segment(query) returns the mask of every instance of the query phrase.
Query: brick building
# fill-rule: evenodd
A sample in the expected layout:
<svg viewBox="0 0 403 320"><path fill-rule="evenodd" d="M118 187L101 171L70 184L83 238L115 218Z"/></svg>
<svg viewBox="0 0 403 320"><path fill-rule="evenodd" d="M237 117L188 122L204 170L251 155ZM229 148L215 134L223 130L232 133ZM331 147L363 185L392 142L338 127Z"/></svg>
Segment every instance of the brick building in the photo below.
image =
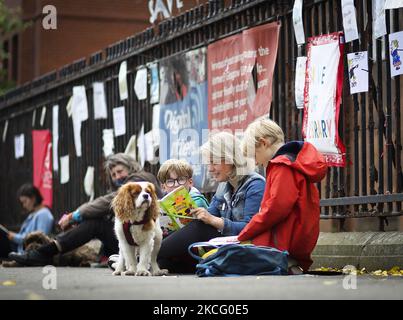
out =
<svg viewBox="0 0 403 320"><path fill-rule="evenodd" d="M87 57L92 53L102 49L115 42L137 33L151 26L150 19L149 0L1 0L11 8L19 6L21 8L23 20L31 23L29 27L21 33L13 36L5 42L4 46L10 57L3 61L3 68L7 68L9 80L13 80L18 84L24 83L83 57ZM43 8L47 5L53 5L57 11L57 30L47 29L43 28L43 19L48 15L43 13ZM181 11L198 4L198 0L182 1L184 5ZM181 1L172 1L172 16L178 12L177 6ZM161 3L168 8L168 1L162 0ZM157 2L152 0L151 4L155 7Z"/></svg>

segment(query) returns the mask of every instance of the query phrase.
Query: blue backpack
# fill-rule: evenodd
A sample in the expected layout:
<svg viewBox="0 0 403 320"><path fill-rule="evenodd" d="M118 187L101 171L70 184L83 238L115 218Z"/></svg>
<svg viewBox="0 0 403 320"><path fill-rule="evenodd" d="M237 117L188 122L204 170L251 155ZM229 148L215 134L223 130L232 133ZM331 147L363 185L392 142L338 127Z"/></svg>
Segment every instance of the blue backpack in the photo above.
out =
<svg viewBox="0 0 403 320"><path fill-rule="evenodd" d="M196 267L196 273L199 277L216 276L254 275L288 275L288 251L281 251L271 247L257 246L249 244L226 244L210 251L203 258L193 253L192 248L203 246L213 247L208 243L194 243L188 247L189 254L199 262Z"/></svg>

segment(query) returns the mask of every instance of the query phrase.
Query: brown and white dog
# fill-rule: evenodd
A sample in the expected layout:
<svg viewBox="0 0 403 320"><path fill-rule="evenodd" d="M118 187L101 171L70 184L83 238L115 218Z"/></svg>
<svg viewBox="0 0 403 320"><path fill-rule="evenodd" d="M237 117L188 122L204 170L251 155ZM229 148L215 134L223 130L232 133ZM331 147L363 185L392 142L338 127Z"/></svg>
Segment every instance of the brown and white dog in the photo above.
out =
<svg viewBox="0 0 403 320"><path fill-rule="evenodd" d="M112 275L126 275L147 276L151 275L158 276L167 274L168 270L165 269L161 270L157 263L157 257L162 241L162 232L159 221L159 209L154 184L147 182L131 182L121 186L112 202L112 208L115 213L115 230L119 244L119 257L116 268ZM137 262L137 255L139 255L139 262ZM151 272L148 270L151 265Z"/></svg>

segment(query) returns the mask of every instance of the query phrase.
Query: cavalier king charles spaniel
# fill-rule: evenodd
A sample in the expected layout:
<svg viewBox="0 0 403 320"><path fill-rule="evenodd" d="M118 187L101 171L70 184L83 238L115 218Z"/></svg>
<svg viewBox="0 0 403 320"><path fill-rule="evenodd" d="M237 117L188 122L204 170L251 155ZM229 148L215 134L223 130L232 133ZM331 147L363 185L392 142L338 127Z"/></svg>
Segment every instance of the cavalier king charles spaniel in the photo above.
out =
<svg viewBox="0 0 403 320"><path fill-rule="evenodd" d="M169 270L159 268L157 261L157 256L161 246L162 238L162 232L159 221L159 209L154 184L147 182L131 182L121 186L112 202L112 208L115 213L115 230L119 244L119 257L116 268L112 275L126 275L147 276L152 275L157 276L166 275ZM139 255L139 261L136 259Z"/></svg>

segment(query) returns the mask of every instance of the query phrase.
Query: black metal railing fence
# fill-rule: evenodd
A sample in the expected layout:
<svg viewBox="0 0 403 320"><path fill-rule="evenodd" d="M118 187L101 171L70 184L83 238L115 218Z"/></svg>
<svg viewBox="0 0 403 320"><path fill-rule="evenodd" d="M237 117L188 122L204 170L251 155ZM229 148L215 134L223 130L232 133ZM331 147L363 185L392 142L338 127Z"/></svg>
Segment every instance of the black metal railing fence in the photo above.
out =
<svg viewBox="0 0 403 320"><path fill-rule="evenodd" d="M52 129L51 107L59 104L59 140L58 155L75 154L72 124L64 111L75 85L86 85L87 97L92 97L92 82L104 81L108 108L108 118L104 120L84 121L82 128L83 156L70 162L70 183L61 185L59 173L54 173L54 212L57 217L64 211L73 209L89 199L84 192L82 184L87 166L95 166L95 194L99 195L105 192L105 180L103 172L102 129L113 128L112 117L112 107L126 105L126 135L115 138L115 152L122 152L132 134L137 134L144 122L146 132L151 128L152 114L150 102L136 100L133 90L129 90L129 99L121 102L119 98L118 80L119 64L127 59L128 67L128 88L133 88L135 68L174 54L203 46L251 27L277 20L282 24L275 72L273 82L273 99L270 115L284 129L287 139L301 139L302 111L294 107L294 80L296 57L306 54L306 46L296 46L292 21L292 1L242 0L213 0L160 23L155 27L121 41L93 54L89 59L82 59L13 90L0 98L0 129L2 134L6 120L9 124L5 143L0 140L0 224L17 225L21 219L15 214L20 211L15 194L20 184L32 180L32 143L29 138L32 129ZM401 204L403 200L402 185L403 181L401 157L402 147L401 137L402 129L400 114L403 106L400 100L401 83L399 77L390 78L387 35L377 39L372 38L372 0L355 1L360 39L345 45L345 53L368 50L370 82L369 92L350 95L346 64L339 132L347 148L348 165L344 168L330 168L326 179L318 186L321 193L321 218L337 218L374 216L380 218L381 227L385 217L402 215ZM306 39L311 36L342 31L341 1L337 0L304 1L303 17ZM388 34L403 29L403 9L386 10ZM25 132L26 140L25 156L17 161L14 157L14 135ZM47 110L43 127L39 122L40 112L44 106ZM92 99L88 99L90 120L93 112ZM148 169L155 173L159 167L151 164Z"/></svg>

